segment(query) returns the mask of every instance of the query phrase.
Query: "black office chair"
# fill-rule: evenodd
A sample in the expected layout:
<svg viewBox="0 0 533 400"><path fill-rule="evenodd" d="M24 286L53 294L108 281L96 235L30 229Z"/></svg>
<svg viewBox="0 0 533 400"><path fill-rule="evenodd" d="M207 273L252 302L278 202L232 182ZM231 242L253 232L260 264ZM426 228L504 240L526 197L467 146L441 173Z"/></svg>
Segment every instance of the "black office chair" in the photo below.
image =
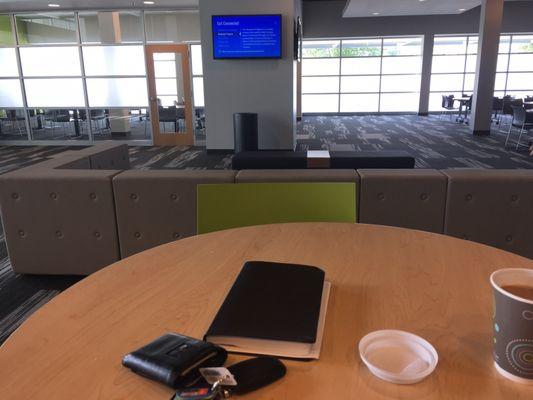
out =
<svg viewBox="0 0 533 400"><path fill-rule="evenodd" d="M442 95L442 101L441 105L443 109L442 114L441 112L441 117L447 113L447 112L452 111L452 113L449 113L450 117L450 121L452 119L453 113L456 109L454 106L454 95Z"/></svg>
<svg viewBox="0 0 533 400"><path fill-rule="evenodd" d="M54 109L52 110L46 110L44 114L45 128L46 130L46 123L49 123L48 129L51 129L52 136L56 136L55 135L56 128L61 127L64 135L68 136L67 128L70 129L70 124L72 121L69 110L65 109Z"/></svg>
<svg viewBox="0 0 533 400"><path fill-rule="evenodd" d="M520 130L516 148L517 151L520 147L520 143L523 132L533 129L533 113L527 113L523 106L512 105L513 114L513 118L509 129L505 143L505 149L507 146L513 127L521 129Z"/></svg>
<svg viewBox="0 0 533 400"><path fill-rule="evenodd" d="M0 133L7 133L3 130L5 129L3 125L5 124L15 128L20 136L26 135L25 119L23 110L9 109L8 110L4 110L4 114L0 114Z"/></svg>
<svg viewBox="0 0 533 400"><path fill-rule="evenodd" d="M176 107L176 113L178 124L178 130L175 132L185 132L186 128L185 129L186 123L186 119L185 108L183 107Z"/></svg>
<svg viewBox="0 0 533 400"><path fill-rule="evenodd" d="M89 122L94 134L98 133L103 134L105 129L109 129L108 115L104 109L90 109L90 117ZM78 119L85 123L81 125L83 131L83 127L87 122L87 113L83 108L78 111Z"/></svg>
<svg viewBox="0 0 533 400"><path fill-rule="evenodd" d="M492 108L493 116L492 120L498 125L500 124L500 115L503 111L503 98L493 97Z"/></svg>
<svg viewBox="0 0 533 400"><path fill-rule="evenodd" d="M110 129L109 121L107 115L106 110L102 109L91 109L90 112L90 121L92 125L94 121L94 125L95 131L100 133L100 134L104 133L105 128L106 129Z"/></svg>
<svg viewBox="0 0 533 400"><path fill-rule="evenodd" d="M205 112L203 107L196 107L195 112L196 125L196 129L200 130L205 129Z"/></svg>
<svg viewBox="0 0 533 400"><path fill-rule="evenodd" d="M504 120L508 120L512 122L513 112L512 106L518 106L522 107L523 103L522 99L516 99L513 97L509 95L503 97L503 107L501 115L500 121Z"/></svg>
<svg viewBox="0 0 533 400"><path fill-rule="evenodd" d="M471 114L472 105L473 101L473 95L469 95L464 93L462 93L462 97L465 98L469 98L465 105L465 122L468 124L470 114Z"/></svg>
<svg viewBox="0 0 533 400"><path fill-rule="evenodd" d="M174 131L178 133L178 125L177 127L178 121L178 109L174 106L167 107L159 106L158 109L159 123L163 123L163 129L166 130L166 122L170 122L174 124Z"/></svg>

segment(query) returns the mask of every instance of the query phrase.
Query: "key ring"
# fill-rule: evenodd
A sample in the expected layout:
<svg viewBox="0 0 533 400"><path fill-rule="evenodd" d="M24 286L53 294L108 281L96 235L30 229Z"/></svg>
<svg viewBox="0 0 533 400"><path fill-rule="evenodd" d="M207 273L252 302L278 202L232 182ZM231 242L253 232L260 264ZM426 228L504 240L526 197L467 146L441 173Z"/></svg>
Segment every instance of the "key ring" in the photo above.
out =
<svg viewBox="0 0 533 400"><path fill-rule="evenodd" d="M223 399L228 399L231 395L231 394L228 390L223 388L224 387L220 387L220 385L225 379L225 377L220 378L220 379L213 383L211 389L213 392L218 391L217 396Z"/></svg>

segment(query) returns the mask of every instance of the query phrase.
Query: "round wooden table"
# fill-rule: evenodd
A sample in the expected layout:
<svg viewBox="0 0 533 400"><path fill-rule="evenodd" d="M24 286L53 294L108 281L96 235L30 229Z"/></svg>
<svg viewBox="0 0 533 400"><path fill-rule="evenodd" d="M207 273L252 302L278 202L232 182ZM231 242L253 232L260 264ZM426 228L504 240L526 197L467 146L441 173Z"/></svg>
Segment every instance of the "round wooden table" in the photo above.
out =
<svg viewBox="0 0 533 400"><path fill-rule="evenodd" d="M533 267L533 261L489 247L444 236L405 229L357 224L312 223L272 225L231 230L194 237L158 247L121 261L94 274L61 294L37 312L14 333L0 349L0 399L168 400L173 390L136 375L120 364L123 355L169 331L201 338L206 330L245 261L260 260L309 264L323 268L332 287L320 360L308 362L286 361L288 371L285 378L244 398L251 399L532 399L533 388L513 383L501 377L493 367L491 344L492 293L488 278L491 272L503 267ZM419 384L403 386L386 383L372 376L360 360L357 350L358 341L367 333L378 329L401 329L421 335L436 346L440 359L436 372ZM230 355L229 364L243 358Z"/></svg>

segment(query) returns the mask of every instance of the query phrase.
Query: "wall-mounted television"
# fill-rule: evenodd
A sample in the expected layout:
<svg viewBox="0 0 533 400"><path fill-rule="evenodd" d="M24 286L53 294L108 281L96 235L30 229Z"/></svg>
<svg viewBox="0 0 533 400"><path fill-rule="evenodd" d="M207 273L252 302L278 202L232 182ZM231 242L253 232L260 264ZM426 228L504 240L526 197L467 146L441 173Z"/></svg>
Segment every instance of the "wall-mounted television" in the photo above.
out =
<svg viewBox="0 0 533 400"><path fill-rule="evenodd" d="M282 15L274 15L216 15L212 17L213 49L213 53L214 59L264 59L281 58L282 54Z"/></svg>

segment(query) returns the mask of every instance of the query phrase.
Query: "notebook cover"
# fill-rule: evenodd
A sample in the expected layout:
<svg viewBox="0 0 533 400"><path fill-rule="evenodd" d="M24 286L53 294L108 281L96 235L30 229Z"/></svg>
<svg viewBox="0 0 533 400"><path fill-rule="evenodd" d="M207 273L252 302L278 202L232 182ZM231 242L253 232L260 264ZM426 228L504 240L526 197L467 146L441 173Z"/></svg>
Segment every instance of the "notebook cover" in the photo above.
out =
<svg viewBox="0 0 533 400"><path fill-rule="evenodd" d="M317 338L317 331L325 273L317 267L293 264L287 264L268 262L251 261L246 262L207 332L205 337L214 336L227 336L306 343L314 343Z"/></svg>

